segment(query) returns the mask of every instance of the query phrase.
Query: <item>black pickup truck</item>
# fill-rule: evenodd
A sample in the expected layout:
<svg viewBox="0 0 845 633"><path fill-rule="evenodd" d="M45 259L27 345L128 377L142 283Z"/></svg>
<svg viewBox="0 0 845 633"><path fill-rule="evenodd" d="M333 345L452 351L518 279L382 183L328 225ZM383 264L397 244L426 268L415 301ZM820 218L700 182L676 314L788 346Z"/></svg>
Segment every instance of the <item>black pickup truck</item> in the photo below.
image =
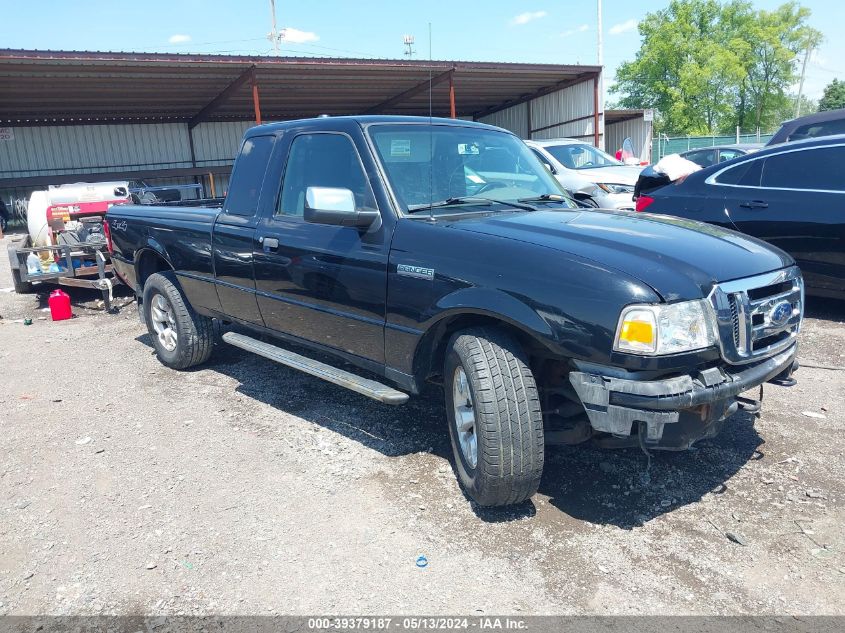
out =
<svg viewBox="0 0 845 633"><path fill-rule="evenodd" d="M594 441L603 446L682 450L714 434L739 407L756 411L760 404L739 395L766 382L791 386L804 301L802 276L788 255L756 239L721 228L679 218L579 209L519 138L495 127L455 120L364 116L314 119L259 126L246 132L222 208L114 206L106 216L115 271L136 293L158 357L166 365L180 370L207 361L225 322L224 341L395 406L431 382L443 385L456 473L467 494L482 506L520 503L538 490L546 445ZM286 341L353 364L371 377L352 373L284 348Z"/></svg>

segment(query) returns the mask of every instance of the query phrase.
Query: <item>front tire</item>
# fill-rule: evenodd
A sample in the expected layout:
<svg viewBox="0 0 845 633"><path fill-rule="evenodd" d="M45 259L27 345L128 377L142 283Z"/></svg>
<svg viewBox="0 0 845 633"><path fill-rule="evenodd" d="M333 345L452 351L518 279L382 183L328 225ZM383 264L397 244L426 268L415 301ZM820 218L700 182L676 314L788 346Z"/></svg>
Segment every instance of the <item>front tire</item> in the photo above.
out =
<svg viewBox="0 0 845 633"><path fill-rule="evenodd" d="M143 308L145 321L159 360L165 365L174 369L185 369L205 362L211 355L216 337L216 329L213 319L197 314L186 300L173 272L169 271L151 275L144 284L143 299Z"/></svg>
<svg viewBox="0 0 845 633"><path fill-rule="evenodd" d="M492 328L474 328L458 332L450 341L444 369L444 384L450 435L456 473L461 485L468 495L481 506L501 506L517 504L530 498L538 490L544 462L543 422L537 387L523 350L512 336Z"/></svg>

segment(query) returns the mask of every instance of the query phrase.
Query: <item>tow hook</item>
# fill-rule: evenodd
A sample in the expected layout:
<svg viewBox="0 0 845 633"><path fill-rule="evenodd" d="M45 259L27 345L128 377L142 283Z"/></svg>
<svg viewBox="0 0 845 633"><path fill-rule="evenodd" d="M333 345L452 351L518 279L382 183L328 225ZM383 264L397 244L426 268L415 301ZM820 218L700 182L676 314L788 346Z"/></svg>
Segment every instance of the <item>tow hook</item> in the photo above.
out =
<svg viewBox="0 0 845 633"><path fill-rule="evenodd" d="M770 383L778 386L787 387L791 387L797 384L797 379L790 377L786 378L776 378L769 381Z"/></svg>
<svg viewBox="0 0 845 633"><path fill-rule="evenodd" d="M736 401L740 409L752 415L756 418L760 418L761 416L762 403L764 394L763 390L763 386L761 383L759 390L759 396L757 400L740 396L736 396Z"/></svg>

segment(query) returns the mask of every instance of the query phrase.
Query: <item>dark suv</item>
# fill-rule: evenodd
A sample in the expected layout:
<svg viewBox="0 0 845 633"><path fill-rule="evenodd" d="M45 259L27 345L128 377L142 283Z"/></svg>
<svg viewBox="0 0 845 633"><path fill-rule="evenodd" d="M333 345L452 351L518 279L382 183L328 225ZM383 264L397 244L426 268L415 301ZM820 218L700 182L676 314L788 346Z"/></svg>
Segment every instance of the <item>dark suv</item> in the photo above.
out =
<svg viewBox="0 0 845 633"><path fill-rule="evenodd" d="M787 142L840 134L845 134L845 108L827 111L819 112L785 122L768 143L767 147Z"/></svg>

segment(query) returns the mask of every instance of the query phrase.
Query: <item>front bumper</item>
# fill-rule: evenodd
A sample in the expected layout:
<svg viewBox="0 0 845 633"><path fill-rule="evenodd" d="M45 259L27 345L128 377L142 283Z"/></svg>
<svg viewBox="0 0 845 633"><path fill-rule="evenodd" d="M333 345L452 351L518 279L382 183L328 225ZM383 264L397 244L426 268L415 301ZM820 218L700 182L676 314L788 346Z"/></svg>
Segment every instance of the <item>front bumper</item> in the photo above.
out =
<svg viewBox="0 0 845 633"><path fill-rule="evenodd" d="M797 368L796 357L797 345L793 346L769 358L735 372L731 372L722 367L715 367L669 379L644 381L604 376L600 373L576 371L570 372L569 378L584 407L594 431L608 433L618 438L631 438L635 423L642 442L651 448L681 450L688 448L696 441L717 435L723 421L738 409L738 394L770 381L788 379Z"/></svg>

